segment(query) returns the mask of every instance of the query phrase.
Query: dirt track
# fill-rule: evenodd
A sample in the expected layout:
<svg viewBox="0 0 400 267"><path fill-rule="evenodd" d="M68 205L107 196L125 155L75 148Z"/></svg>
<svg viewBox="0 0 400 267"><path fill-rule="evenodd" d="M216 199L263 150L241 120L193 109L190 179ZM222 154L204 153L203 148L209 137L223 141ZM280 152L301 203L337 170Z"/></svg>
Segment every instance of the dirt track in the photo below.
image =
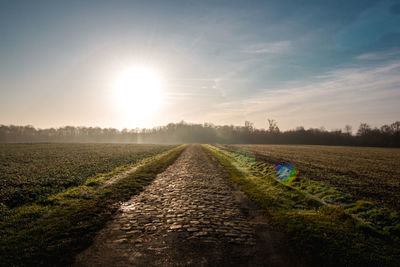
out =
<svg viewBox="0 0 400 267"><path fill-rule="evenodd" d="M226 174L214 159L209 156L200 146L193 145L187 148L172 166L164 172L158 175L154 182L141 193L122 205L119 211L111 222L102 230L98 234L92 246L77 256L75 266L228 266L294 266L299 265L293 258L283 235L270 230L266 223L266 219L259 215L254 206L238 191L229 186L226 182Z"/></svg>

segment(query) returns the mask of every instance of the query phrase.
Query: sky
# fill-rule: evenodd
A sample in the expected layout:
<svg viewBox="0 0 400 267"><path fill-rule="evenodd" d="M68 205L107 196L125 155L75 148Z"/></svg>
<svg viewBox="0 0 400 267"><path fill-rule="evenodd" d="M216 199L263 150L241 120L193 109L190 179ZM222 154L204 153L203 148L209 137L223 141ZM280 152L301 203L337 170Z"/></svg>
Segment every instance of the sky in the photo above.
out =
<svg viewBox="0 0 400 267"><path fill-rule="evenodd" d="M377 127L400 120L400 0L326 1L321 0L275 1L192 1L42 1L2 0L0 4L0 124L31 125L39 128L58 127L67 125L124 128L149 128L183 120L192 123L210 122L219 125L244 125L245 121L253 122L256 128L267 128L267 118L276 120L281 130L293 129L299 126L318 128L323 127L329 130L343 129L345 125L352 125L355 131L362 121ZM149 91L157 101L144 100L139 92L116 97L116 80L127 70L137 68L149 70L160 84L161 91ZM126 106L130 99L136 108L121 108L122 102Z"/></svg>

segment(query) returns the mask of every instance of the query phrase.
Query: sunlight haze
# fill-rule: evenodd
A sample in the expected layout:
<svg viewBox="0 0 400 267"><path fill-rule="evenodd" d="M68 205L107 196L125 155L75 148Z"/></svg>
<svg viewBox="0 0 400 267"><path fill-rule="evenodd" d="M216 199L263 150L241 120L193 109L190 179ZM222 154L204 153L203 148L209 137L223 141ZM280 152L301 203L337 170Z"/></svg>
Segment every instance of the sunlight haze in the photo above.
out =
<svg viewBox="0 0 400 267"><path fill-rule="evenodd" d="M131 68L121 72L116 78L112 88L115 99L114 106L122 113L117 117L123 117L126 121L130 121L133 125L147 119L147 115L151 114L159 109L163 99L162 82L160 77L156 73L149 69L143 68Z"/></svg>

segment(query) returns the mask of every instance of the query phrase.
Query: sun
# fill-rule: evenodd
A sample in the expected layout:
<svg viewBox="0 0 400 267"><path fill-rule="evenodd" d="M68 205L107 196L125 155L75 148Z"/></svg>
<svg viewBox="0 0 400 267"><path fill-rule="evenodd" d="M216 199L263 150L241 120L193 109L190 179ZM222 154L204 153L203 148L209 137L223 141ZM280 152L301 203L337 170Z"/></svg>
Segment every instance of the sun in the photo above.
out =
<svg viewBox="0 0 400 267"><path fill-rule="evenodd" d="M150 69L144 68L131 68L123 71L117 76L113 87L116 104L119 110L120 110L130 117L142 118L146 115L157 109L161 102L162 98L162 85L160 76L155 72Z"/></svg>

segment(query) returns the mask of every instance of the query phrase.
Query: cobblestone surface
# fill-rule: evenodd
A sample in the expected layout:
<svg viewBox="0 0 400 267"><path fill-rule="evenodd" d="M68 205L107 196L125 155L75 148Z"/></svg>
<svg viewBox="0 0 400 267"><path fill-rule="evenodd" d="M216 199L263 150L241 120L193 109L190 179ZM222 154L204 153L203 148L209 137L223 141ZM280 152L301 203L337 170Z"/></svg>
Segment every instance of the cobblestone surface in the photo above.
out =
<svg viewBox="0 0 400 267"><path fill-rule="evenodd" d="M194 266L225 265L280 266L293 265L282 252L285 248L282 235L265 229L265 221L260 229L260 224L254 223L254 218L244 211L239 197L226 182L223 172L215 160L208 155L200 146L190 146L182 154L173 165L160 175L141 193L122 205L116 216L96 237L93 245L76 257L75 266L141 266L145 265L156 266Z"/></svg>

